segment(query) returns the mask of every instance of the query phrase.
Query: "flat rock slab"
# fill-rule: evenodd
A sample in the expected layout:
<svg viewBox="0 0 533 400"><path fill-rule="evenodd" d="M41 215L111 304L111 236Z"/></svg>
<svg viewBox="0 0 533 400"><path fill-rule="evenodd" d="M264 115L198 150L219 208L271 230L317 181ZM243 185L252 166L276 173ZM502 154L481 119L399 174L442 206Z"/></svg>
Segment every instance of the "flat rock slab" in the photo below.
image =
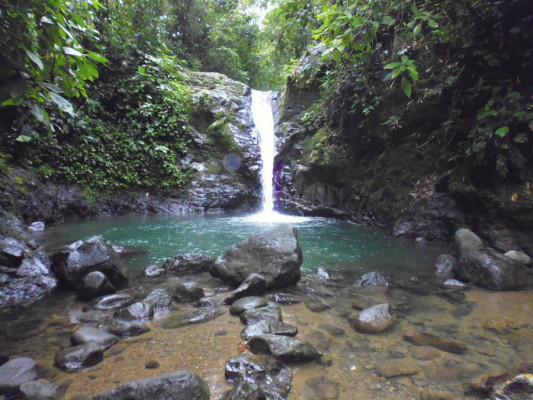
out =
<svg viewBox="0 0 533 400"><path fill-rule="evenodd" d="M438 349L444 351L457 354L463 354L467 349L466 345L462 342L451 339L443 338L428 333L420 332L415 332L413 333L404 335L404 340L416 345L423 346L430 346Z"/></svg>
<svg viewBox="0 0 533 400"><path fill-rule="evenodd" d="M291 389L292 381L292 375L288 368L280 361L269 356L259 355L240 355L242 356L232 357L227 361L225 369L225 377L229 380L237 383L243 381L253 386L259 387L263 392L268 400L273 399L279 400L287 398Z"/></svg>
<svg viewBox="0 0 533 400"><path fill-rule="evenodd" d="M233 246L222 255L218 257L210 272L215 277L240 285L250 273L257 273L264 276L267 288L285 287L296 283L301 277L300 267L303 261L302 252L298 242L296 229L288 225L279 225L269 230L253 236Z"/></svg>
<svg viewBox="0 0 533 400"><path fill-rule="evenodd" d="M210 392L207 383L202 379L193 373L186 371L176 371L176 372L147 379L130 382L94 397L90 400L173 400L209 400L210 396Z"/></svg>
<svg viewBox="0 0 533 400"><path fill-rule="evenodd" d="M237 316L243 313L244 311L252 309L261 308L266 306L270 303L266 299L256 296L249 296L240 299L232 303L230 310L230 314Z"/></svg>
<svg viewBox="0 0 533 400"><path fill-rule="evenodd" d="M254 324L250 325L243 329L241 333L241 337L243 340L247 340L254 336L265 334L271 334L287 336L297 336L298 330L295 326L276 320L267 319L258 322Z"/></svg>
<svg viewBox="0 0 533 400"><path fill-rule="evenodd" d="M381 363L376 369L376 374L381 377L390 378L401 376L408 376L417 374L420 370L419 366L414 360L405 358L403 359L399 359L387 360Z"/></svg>
<svg viewBox="0 0 533 400"><path fill-rule="evenodd" d="M247 310L240 315L240 319L243 324L250 325L255 324L261 321L266 320L273 320L281 322L282 320L282 313L280 307L276 304L270 304L265 307Z"/></svg>
<svg viewBox="0 0 533 400"><path fill-rule="evenodd" d="M38 366L36 361L27 357L22 357L20 358L15 358L8 361L4 364L0 366L0 388L2 389L15 388L24 383L38 378Z"/></svg>
<svg viewBox="0 0 533 400"><path fill-rule="evenodd" d="M72 334L70 339L72 344L75 346L90 343L94 343L100 346L101 350L103 351L109 348L118 342L118 337L107 332L87 325L83 325Z"/></svg>
<svg viewBox="0 0 533 400"><path fill-rule="evenodd" d="M383 332L391 328L396 323L397 319L389 313L389 303L382 303L365 309L349 318L348 321L355 330L362 333L378 333Z"/></svg>
<svg viewBox="0 0 533 400"><path fill-rule="evenodd" d="M300 362L311 361L319 358L321 355L311 344L291 337L268 334L253 336L248 342L248 348L255 354L262 354L271 355L283 361L292 362Z"/></svg>
<svg viewBox="0 0 533 400"><path fill-rule="evenodd" d="M90 343L64 349L56 352L54 361L56 366L69 372L74 372L100 363L103 359L103 353L100 345L93 343Z"/></svg>

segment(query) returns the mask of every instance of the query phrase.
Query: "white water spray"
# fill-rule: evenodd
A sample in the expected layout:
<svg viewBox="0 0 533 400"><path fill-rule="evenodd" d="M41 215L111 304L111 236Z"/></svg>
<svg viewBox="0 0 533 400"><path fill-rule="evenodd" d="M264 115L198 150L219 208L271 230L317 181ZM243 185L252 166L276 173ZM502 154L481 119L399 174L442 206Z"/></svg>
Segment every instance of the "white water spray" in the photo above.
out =
<svg viewBox="0 0 533 400"><path fill-rule="evenodd" d="M303 222L309 218L303 217L284 215L274 211L274 193L273 180L274 158L276 153L275 146L274 123L272 107L272 92L264 92L252 90L252 103L251 107L253 120L258 134L260 146L260 151L262 160L261 179L263 194L262 211L249 217L250 220L256 222Z"/></svg>

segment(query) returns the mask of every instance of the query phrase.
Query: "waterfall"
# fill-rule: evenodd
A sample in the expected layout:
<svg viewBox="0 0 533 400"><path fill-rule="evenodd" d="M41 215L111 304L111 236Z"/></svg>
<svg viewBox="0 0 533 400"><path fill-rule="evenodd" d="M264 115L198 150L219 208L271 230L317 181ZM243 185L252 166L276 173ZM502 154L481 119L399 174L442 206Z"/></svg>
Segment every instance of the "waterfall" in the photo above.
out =
<svg viewBox="0 0 533 400"><path fill-rule="evenodd" d="M274 128L274 122L272 106L272 102L273 92L265 92L252 90L252 104L251 106L252 116L259 139L261 157L262 161L261 176L261 181L263 190L262 203L262 210L257 214L253 215L248 219L258 222L302 222L308 218L285 215L274 211L274 195L273 178L274 158L276 154Z"/></svg>

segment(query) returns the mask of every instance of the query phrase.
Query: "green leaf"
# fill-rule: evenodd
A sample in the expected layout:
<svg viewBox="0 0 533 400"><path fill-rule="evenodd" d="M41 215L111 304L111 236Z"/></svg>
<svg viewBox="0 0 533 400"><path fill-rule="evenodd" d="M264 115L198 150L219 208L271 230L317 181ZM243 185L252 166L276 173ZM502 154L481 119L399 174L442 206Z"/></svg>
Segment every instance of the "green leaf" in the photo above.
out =
<svg viewBox="0 0 533 400"><path fill-rule="evenodd" d="M32 52L28 50L25 50L26 54L30 59L32 61L40 68L38 69L44 70L44 65L41 60L39 56Z"/></svg>
<svg viewBox="0 0 533 400"><path fill-rule="evenodd" d="M24 143L29 142L33 139L31 137L24 135L19 135L15 140L19 142L23 142Z"/></svg>
<svg viewBox="0 0 533 400"><path fill-rule="evenodd" d="M56 85L47 83L42 83L42 87L43 86L50 91L56 93L63 93L63 90Z"/></svg>
<svg viewBox="0 0 533 400"><path fill-rule="evenodd" d="M527 136L523 133L521 133L517 135L512 139L517 143L526 143L528 140Z"/></svg>
<svg viewBox="0 0 533 400"><path fill-rule="evenodd" d="M31 103L29 107L32 114L39 121L46 124L48 123L50 118L47 112L40 106L34 103Z"/></svg>
<svg viewBox="0 0 533 400"><path fill-rule="evenodd" d="M393 26L395 24L395 20L390 16L387 15L383 17L382 23L389 26Z"/></svg>
<svg viewBox="0 0 533 400"><path fill-rule="evenodd" d="M105 63L109 62L109 60L107 58L100 54L93 52L89 51L88 54L89 58L90 58L93 60L98 62Z"/></svg>
<svg viewBox="0 0 533 400"><path fill-rule="evenodd" d="M407 67L406 69L411 78L415 81L417 81L419 80L419 76L418 72L415 68L411 67Z"/></svg>
<svg viewBox="0 0 533 400"><path fill-rule="evenodd" d="M338 49L334 49L332 52L332 56L335 61L335 62L340 63L342 58L341 53Z"/></svg>
<svg viewBox="0 0 533 400"><path fill-rule="evenodd" d="M393 62L395 63L391 63L384 66L384 69L392 69L396 68L401 65L403 64L400 62Z"/></svg>
<svg viewBox="0 0 533 400"><path fill-rule="evenodd" d="M394 69L391 73L391 79L393 79L400 75L403 71L401 68L396 68L398 69Z"/></svg>
<svg viewBox="0 0 533 400"><path fill-rule="evenodd" d="M496 135L502 137L502 138L506 136L509 131L510 130L508 126L503 126L499 128L494 132L495 134Z"/></svg>
<svg viewBox="0 0 533 400"><path fill-rule="evenodd" d="M79 71L79 73L82 79L87 80L87 79L92 80L93 78L97 78L99 75L98 71L95 67L91 62L86 62L78 65Z"/></svg>
<svg viewBox="0 0 533 400"><path fill-rule="evenodd" d="M401 81L401 85L404 92L407 96L408 97L410 98L412 93L412 86L408 79L404 77L402 77Z"/></svg>
<svg viewBox="0 0 533 400"><path fill-rule="evenodd" d="M428 25L432 28L434 29L438 27L439 25L436 21L432 19L428 19Z"/></svg>
<svg viewBox="0 0 533 400"><path fill-rule="evenodd" d="M50 97L53 102L57 104L57 105L61 110L62 111L67 113L71 115L71 116L75 116L75 114L73 106L70 102L61 96L53 92L50 92Z"/></svg>
<svg viewBox="0 0 533 400"><path fill-rule="evenodd" d="M79 57L83 56L83 53L70 47L63 47L63 50L65 54L74 56Z"/></svg>
<svg viewBox="0 0 533 400"><path fill-rule="evenodd" d="M413 35L415 35L415 36L419 34L420 33L422 29L422 25L420 24L418 24L413 30Z"/></svg>

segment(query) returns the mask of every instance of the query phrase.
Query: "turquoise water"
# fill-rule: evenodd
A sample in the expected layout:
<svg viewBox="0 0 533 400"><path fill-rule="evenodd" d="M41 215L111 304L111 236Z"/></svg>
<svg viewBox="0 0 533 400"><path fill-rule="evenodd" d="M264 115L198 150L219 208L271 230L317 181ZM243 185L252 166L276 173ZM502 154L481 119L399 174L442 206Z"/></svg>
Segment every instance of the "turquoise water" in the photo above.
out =
<svg viewBox="0 0 533 400"><path fill-rule="evenodd" d="M137 271L151 264L161 264L165 259L180 253L191 252L201 253L215 257L221 254L230 246L256 233L269 229L276 223L250 221L246 216L201 215L171 216L155 215L157 216L134 216L108 217L87 221L68 223L49 227L43 237L43 242L49 245L69 243L96 235L100 235L113 244L127 246L140 246L150 250L150 254L141 254L131 257L127 261L130 268ZM291 224L297 228L304 259L302 269L305 273L314 272L319 266L327 269L346 268L362 273L377 270L387 272L393 275L400 272L430 272L438 255L450 250L446 246L421 243L410 240L391 237L386 231L337 220L322 218L306 218Z"/></svg>

